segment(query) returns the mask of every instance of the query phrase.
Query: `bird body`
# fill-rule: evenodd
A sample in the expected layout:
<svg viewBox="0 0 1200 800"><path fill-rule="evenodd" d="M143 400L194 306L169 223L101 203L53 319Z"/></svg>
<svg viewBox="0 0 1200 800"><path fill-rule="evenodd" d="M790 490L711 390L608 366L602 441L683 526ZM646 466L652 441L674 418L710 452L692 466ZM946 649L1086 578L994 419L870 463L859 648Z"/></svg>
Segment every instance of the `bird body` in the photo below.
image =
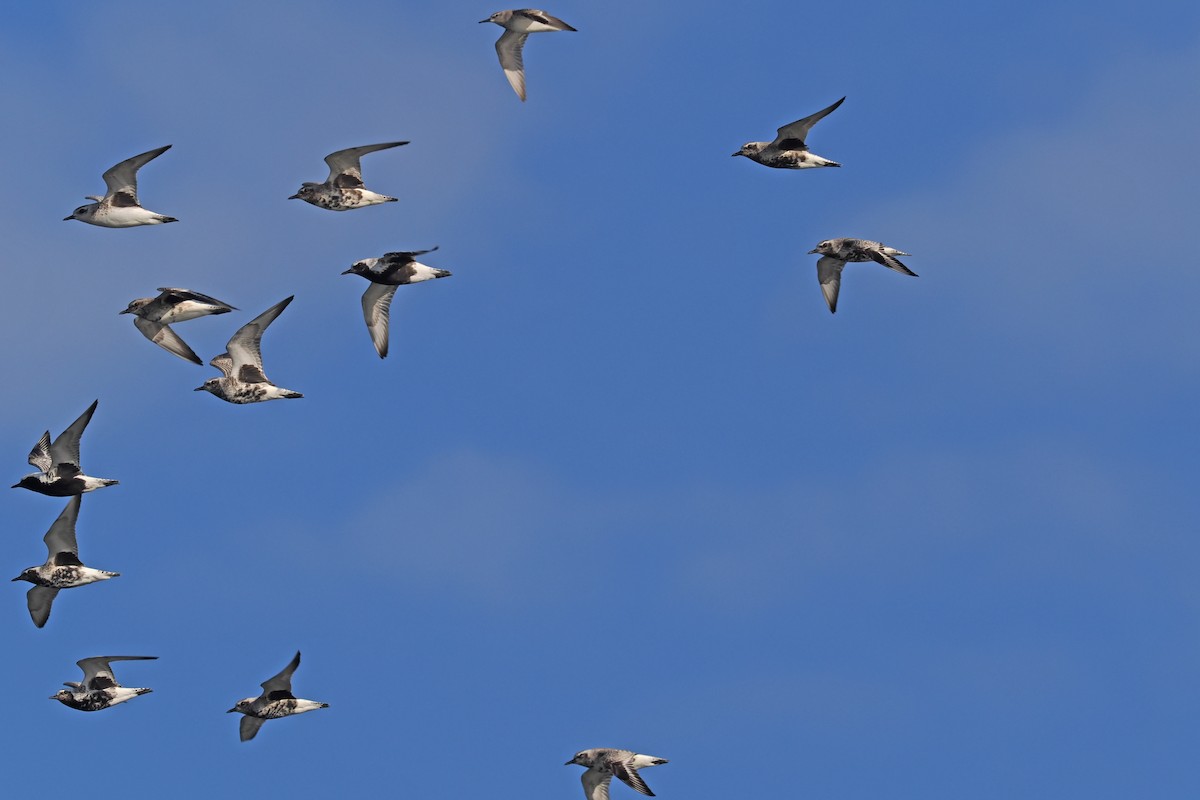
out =
<svg viewBox="0 0 1200 800"><path fill-rule="evenodd" d="M40 629L48 620L53 602L59 590L77 587L119 576L119 573L86 567L79 559L75 528L81 503L81 495L74 495L43 538L48 550L47 560L44 564L27 568L12 581L26 581L35 585L27 592L27 607L35 625Z"/></svg>
<svg viewBox="0 0 1200 800"><path fill-rule="evenodd" d="M541 10L533 9L516 9L496 12L480 23L492 22L506 29L497 41L495 47L502 67L511 86L522 101L526 101L526 93L522 51L528 35L535 32L574 31L578 30L563 21Z"/></svg>
<svg viewBox="0 0 1200 800"><path fill-rule="evenodd" d="M38 468L39 472L24 476L11 488L24 488L43 494L62 497L76 495L117 484L117 480L92 477L83 474L80 465L80 439L98 404L98 399L51 443L48 431L43 434L28 456L28 463Z"/></svg>
<svg viewBox="0 0 1200 800"><path fill-rule="evenodd" d="M844 97L831 105L814 114L779 128L776 139L770 142L746 142L733 156L744 156L767 167L790 169L803 169L823 167L840 167L841 164L813 153L809 150L805 141L808 133L815 124L841 105L846 98Z"/></svg>
<svg viewBox="0 0 1200 800"><path fill-rule="evenodd" d="M310 204L333 211L344 211L389 202L396 202L397 198L377 193L365 188L362 178L360 160L363 155L408 144L407 140L356 147L335 151L324 158L331 171L325 183L304 182L298 192L288 199L301 199Z"/></svg>
<svg viewBox="0 0 1200 800"><path fill-rule="evenodd" d="M416 257L439 249L435 247L429 250L388 253L381 257L365 259L357 262L341 274L357 274L371 281L361 300L364 319L378 354L382 359L387 356L389 347L390 306L398 286L451 276L449 271L430 267L416 261Z"/></svg>
<svg viewBox="0 0 1200 800"><path fill-rule="evenodd" d="M810 253L823 256L817 262L818 276L821 287L831 313L836 313L842 270L846 263L874 261L903 274L916 277L916 274L895 257L912 255L876 241L845 237L821 241Z"/></svg>
<svg viewBox="0 0 1200 800"><path fill-rule="evenodd" d="M160 295L152 298L140 298L130 301L127 308L119 313L135 315L134 324L145 337L174 355L197 364L204 363L169 325L173 323L185 321L208 315L227 313L236 309L230 305L204 294L187 289L171 288L159 288Z"/></svg>
<svg viewBox="0 0 1200 800"><path fill-rule="evenodd" d="M64 221L75 219L100 227L119 228L161 224L178 221L177 219L150 211L141 206L138 199L136 176L140 168L169 149L171 144L132 157L113 166L102 174L108 191L103 197L88 196L94 203L76 208Z"/></svg>
<svg viewBox="0 0 1200 800"><path fill-rule="evenodd" d="M151 692L150 688L123 687L116 681L109 664L112 661L145 660L156 660L156 656L100 656L80 660L76 663L84 672L84 679L83 683L63 682L68 689L61 690L50 697L74 709L87 712L102 710Z"/></svg>
<svg viewBox="0 0 1200 800"><path fill-rule="evenodd" d="M261 684L263 691L258 697L249 697L238 701L227 713L240 713L244 715L240 723L240 741L247 741L254 738L265 721L304 713L321 708L330 707L327 703L296 698L291 694L291 678L300 662L300 652L298 651L290 663L279 673Z"/></svg>
<svg viewBox="0 0 1200 800"><path fill-rule="evenodd" d="M209 364L224 373L224 377L209 379L194 391L207 391L220 398L234 404L245 404L263 402L276 399L288 399L304 397L301 393L277 386L264 375L261 351L261 338L266 329L292 301L294 296L289 296L264 312L238 330L227 344L227 352L213 358Z"/></svg>
<svg viewBox="0 0 1200 800"><path fill-rule="evenodd" d="M669 763L666 759L625 750L608 748L594 748L578 752L567 764L577 764L588 768L581 777L586 800L609 800L609 785L614 775L622 781L643 795L655 796L638 773L638 769Z"/></svg>

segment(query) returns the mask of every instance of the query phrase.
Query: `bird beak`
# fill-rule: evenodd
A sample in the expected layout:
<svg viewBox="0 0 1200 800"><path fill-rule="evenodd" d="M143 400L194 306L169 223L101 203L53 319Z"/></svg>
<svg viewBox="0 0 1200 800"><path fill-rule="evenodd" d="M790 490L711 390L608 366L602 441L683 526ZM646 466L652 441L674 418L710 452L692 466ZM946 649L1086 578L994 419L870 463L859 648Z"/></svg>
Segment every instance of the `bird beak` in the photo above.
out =
<svg viewBox="0 0 1200 800"><path fill-rule="evenodd" d="M732 154L731 153L732 157L736 157L744 154L740 151L739 151Z"/></svg>
<svg viewBox="0 0 1200 800"><path fill-rule="evenodd" d="M816 254L820 251L818 249L815 249L808 251L808 254Z"/></svg>
<svg viewBox="0 0 1200 800"><path fill-rule="evenodd" d="M21 580L22 579L21 576L17 576L19 577L13 578L11 582L16 582Z"/></svg>
<svg viewBox="0 0 1200 800"><path fill-rule="evenodd" d="M295 194L293 195L288 197L288 199L300 199L299 194Z"/></svg>
<svg viewBox="0 0 1200 800"><path fill-rule="evenodd" d="M204 390L205 387L203 386L199 387L197 387L192 391L199 391Z"/></svg>
<svg viewBox="0 0 1200 800"><path fill-rule="evenodd" d="M236 711L237 711L236 707L228 710L224 713L232 713Z"/></svg>
<svg viewBox="0 0 1200 800"><path fill-rule="evenodd" d="M73 216L69 216L64 218L63 217L63 221L69 221L75 218ZM50 698L53 699L55 698Z"/></svg>
<svg viewBox="0 0 1200 800"><path fill-rule="evenodd" d="M491 21L490 19L487 19L479 21L480 23L480 24L489 22Z"/></svg>
<svg viewBox="0 0 1200 800"><path fill-rule="evenodd" d="M575 763L575 759L574 758L564 763L564 765L570 765Z"/></svg>
<svg viewBox="0 0 1200 800"><path fill-rule="evenodd" d="M128 308L119 312L119 315L127 314L131 312Z"/></svg>
<svg viewBox="0 0 1200 800"><path fill-rule="evenodd" d="M353 274L355 269L351 268L341 273L343 275L349 274Z"/></svg>

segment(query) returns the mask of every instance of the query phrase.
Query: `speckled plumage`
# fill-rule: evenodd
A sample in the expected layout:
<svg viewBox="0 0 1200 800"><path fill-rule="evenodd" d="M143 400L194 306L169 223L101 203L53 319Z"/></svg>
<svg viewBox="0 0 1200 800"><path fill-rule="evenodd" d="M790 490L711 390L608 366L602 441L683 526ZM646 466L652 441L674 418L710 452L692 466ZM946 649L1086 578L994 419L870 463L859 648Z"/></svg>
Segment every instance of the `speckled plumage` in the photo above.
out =
<svg viewBox="0 0 1200 800"><path fill-rule="evenodd" d="M916 273L899 261L895 256L909 256L910 254L876 241L845 237L821 241L810 253L822 255L817 264L819 282L831 313L836 313L842 270L846 263L874 261L903 274L916 277Z"/></svg>
<svg viewBox="0 0 1200 800"><path fill-rule="evenodd" d="M104 197L90 196L86 198L97 202L76 208L64 221L75 219L102 227L118 228L160 224L179 221L177 219L150 211L141 206L138 199L136 176L140 168L169 149L171 144L132 157L113 166L102 174L108 191Z"/></svg>
<svg viewBox="0 0 1200 800"><path fill-rule="evenodd" d="M150 688L123 687L116 681L109 664L113 661L156 660L157 656L99 656L80 660L76 663L84 671L84 679L82 683L64 682L68 689L61 690L49 698L56 700L74 709L87 712L102 710L127 701L135 697L152 692Z"/></svg>
<svg viewBox="0 0 1200 800"><path fill-rule="evenodd" d="M238 330L227 344L227 352L213 358L209 363L224 373L224 377L209 379L194 391L207 391L220 398L234 404L247 404L279 399L288 399L304 397L301 393L279 387L269 381L264 372L261 351L261 338L267 328L291 302L294 296L289 296L264 312Z"/></svg>
<svg viewBox="0 0 1200 800"><path fill-rule="evenodd" d="M398 286L451 276L449 271L430 267L416 261L416 257L437 250L436 246L429 250L386 253L383 257L365 259L357 262L341 274L357 274L372 282L365 291L361 301L364 318L373 342L380 357L386 358L389 348L390 306Z"/></svg>
<svg viewBox="0 0 1200 800"><path fill-rule="evenodd" d="M329 175L324 183L304 182L299 190L288 199L301 199L310 204L333 211L344 211L389 202L396 202L397 198L379 194L365 188L362 178L360 160L363 155L408 144L407 140L342 149L330 154L324 158L330 169Z"/></svg>
<svg viewBox="0 0 1200 800"><path fill-rule="evenodd" d="M777 137L771 142L746 142L733 156L744 156L756 162L772 168L801 169L824 167L840 167L841 164L810 152L805 141L810 130L815 124L840 106L846 98L844 97L831 105L814 114L781 127L777 131Z"/></svg>
<svg viewBox="0 0 1200 800"><path fill-rule="evenodd" d="M74 495L42 539L49 550L45 564L27 568L12 581L26 581L36 585L27 592L27 607L34 623L39 629L45 625L50 615L53 602L59 590L77 587L119 576L119 573L100 570L86 567L78 557L78 549L75 531L82 495Z"/></svg>
<svg viewBox="0 0 1200 800"><path fill-rule="evenodd" d="M119 313L135 315L134 325L148 339L174 355L197 364L204 363L170 326L170 324L194 319L202 316L227 313L236 309L230 305L204 294L187 289L173 288L159 288L160 295L156 297L138 298L129 302L127 308Z"/></svg>
<svg viewBox="0 0 1200 800"><path fill-rule="evenodd" d="M566 765L577 764L588 768L581 777L586 800L608 800L610 780L614 775L633 789L647 796L655 796L638 773L638 769L668 763L666 759L637 753L627 750L607 748L593 748L578 752Z"/></svg>
<svg viewBox="0 0 1200 800"><path fill-rule="evenodd" d="M238 701L227 713L240 713L244 715L240 722L240 741L247 741L254 738L264 721L303 713L320 708L328 708L329 704L316 701L295 698L291 691L291 678L300 663L301 654L298 650L290 663L279 673L261 684L263 691L259 697L249 697Z"/></svg>

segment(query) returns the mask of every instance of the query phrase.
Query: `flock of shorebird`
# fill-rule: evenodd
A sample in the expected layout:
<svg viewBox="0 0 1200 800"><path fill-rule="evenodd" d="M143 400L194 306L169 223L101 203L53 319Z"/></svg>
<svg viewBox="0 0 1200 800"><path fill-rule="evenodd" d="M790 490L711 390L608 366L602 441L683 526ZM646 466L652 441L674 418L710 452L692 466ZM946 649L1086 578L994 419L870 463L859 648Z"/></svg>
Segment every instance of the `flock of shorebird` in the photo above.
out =
<svg viewBox="0 0 1200 800"><path fill-rule="evenodd" d="M82 494L119 483L83 473L79 441L97 407L97 400L52 442L47 430L27 457L36 470L13 486L56 497L71 498L43 538L48 550L45 564L29 567L13 580L34 584L26 596L29 613L38 629L47 624L57 592L117 577L119 573L88 567L80 560L76 532ZM229 340L226 351L208 362L222 373L197 387L235 405L304 396L273 384L264 373L260 342L267 327L286 309L293 297L287 297L239 328ZM388 356L389 307L398 286L447 277L452 273L420 263L417 259L434 249L391 253L354 262L343 274L357 274L371 282L361 298L364 319L379 357ZM227 303L189 288L160 288L158 296L133 299L121 314L132 314L136 328L148 339L175 356L200 365L203 361L170 326L176 323L237 310ZM137 171L169 149L169 144L122 161L102 174L108 191L65 217L101 227L120 228L177 222L175 218L143 208L137 192ZM324 158L330 172L324 183L304 182L292 197L331 211L349 211L397 200L365 188L360 161L364 155L405 145L404 140L342 149ZM896 258L909 254L872 240L842 237L822 241L816 246L818 279L831 313L836 311L842 270L846 263L874 261L903 274L916 275ZM844 97L820 111L779 128L773 142L747 142L735 154L772 168L799 169L842 166L810 151L806 141L813 126L842 105ZM80 711L95 711L121 704L152 689L123 687L115 680L111 662L151 659L155 656L96 656L78 661L84 680L70 683L51 698ZM498 11L485 20L505 28L495 46L505 76L522 101L527 100L522 51L529 33L577 30L565 22L537 9ZM653 795L637 771L667 760L626 750L599 748L580 751L568 763L587 767L582 779L586 800L606 800L613 775L643 795ZM300 662L299 651L282 671L262 683L262 694L240 700L228 711L241 713L240 739L253 739L264 721L328 707L326 703L296 698L291 691L292 677Z"/></svg>

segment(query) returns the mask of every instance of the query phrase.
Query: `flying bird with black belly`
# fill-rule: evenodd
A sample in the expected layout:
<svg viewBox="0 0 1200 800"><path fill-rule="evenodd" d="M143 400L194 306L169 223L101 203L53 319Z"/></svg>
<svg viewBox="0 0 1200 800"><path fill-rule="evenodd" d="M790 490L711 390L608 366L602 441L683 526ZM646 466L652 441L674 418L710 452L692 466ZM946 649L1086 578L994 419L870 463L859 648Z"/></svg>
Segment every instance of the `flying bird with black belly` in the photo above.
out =
<svg viewBox="0 0 1200 800"><path fill-rule="evenodd" d="M93 477L83 474L80 464L80 438L98 405L98 399L51 443L49 432L45 432L29 454L28 462L40 471L24 476L11 488L24 488L43 494L60 497L76 495L117 484L118 480Z"/></svg>
<svg viewBox="0 0 1200 800"><path fill-rule="evenodd" d="M99 656L80 660L76 664L83 670L84 678L83 683L63 682L68 689L61 690L49 698L56 700L74 709L87 712L102 710L130 700L138 696L153 692L150 688L123 687L117 682L110 666L112 661L156 660L157 656Z"/></svg>
<svg viewBox="0 0 1200 800"><path fill-rule="evenodd" d="M60 590L77 587L119 576L119 573L100 570L85 566L79 558L76 534L76 526L82 495L74 495L43 538L48 550L48 556L45 564L27 568L12 581L26 581L35 585L27 592L27 608L36 627L42 628L48 620L54 600Z"/></svg>
<svg viewBox="0 0 1200 800"><path fill-rule="evenodd" d="M298 650L291 662L279 673L261 684L263 691L258 697L249 697L238 701L227 713L240 713L244 715L240 723L240 741L252 740L266 720L295 715L322 708L330 707L328 703L295 698L291 690L291 678L300 663L300 653Z"/></svg>
<svg viewBox="0 0 1200 800"><path fill-rule="evenodd" d="M408 144L408 140L354 147L333 152L324 159L330 170L325 183L304 182L299 190L287 199L299 199L321 208L336 211L350 210L388 202L396 202L398 198L380 194L365 188L362 177L360 160L363 155Z"/></svg>
<svg viewBox="0 0 1200 800"><path fill-rule="evenodd" d="M388 355L389 343L389 309L398 286L451 276L451 271L431 267L417 262L416 257L438 250L436 246L428 250L385 253L382 257L359 260L341 274L358 274L371 282L361 299L364 318L373 342L380 357L384 358Z"/></svg>
<svg viewBox="0 0 1200 800"><path fill-rule="evenodd" d="M772 142L748 142L731 156L744 156L756 162L772 168L801 169L824 167L841 167L841 164L812 153L805 142L809 132L815 124L840 106L847 98L843 97L831 105L809 116L781 127L777 131L777 136Z"/></svg>

